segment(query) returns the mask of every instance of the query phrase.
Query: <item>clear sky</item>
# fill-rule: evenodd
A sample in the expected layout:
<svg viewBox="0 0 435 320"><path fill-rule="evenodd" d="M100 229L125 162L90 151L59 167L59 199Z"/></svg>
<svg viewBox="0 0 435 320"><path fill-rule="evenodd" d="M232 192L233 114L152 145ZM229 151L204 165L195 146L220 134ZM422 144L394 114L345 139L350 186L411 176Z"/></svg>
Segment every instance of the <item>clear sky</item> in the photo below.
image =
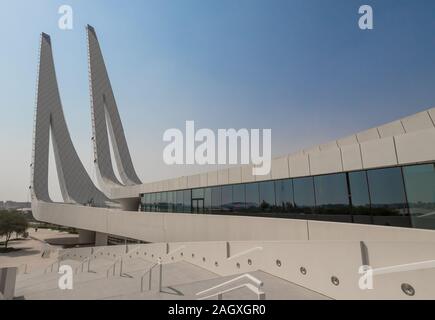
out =
<svg viewBox="0 0 435 320"><path fill-rule="evenodd" d="M27 200L30 177L31 147L39 37L41 31L52 35L54 55L63 106L74 144L88 172L93 176L90 113L85 27L88 22L96 28L111 79L133 160L139 175L145 182L202 171L206 168L187 166L168 167L162 161L163 133L168 128L184 128L184 120L195 120L197 126L211 128L272 128L273 155L287 154L312 145L325 142L435 106L435 0L203 0L78 0L74 1L32 0L0 0L0 108L1 114L0 137L0 200ZM372 5L374 12L374 30L364 32L358 28L358 7L364 4ZM74 29L66 32L58 28L58 7L63 4L70 4L74 11ZM50 193L58 199L58 188L54 182ZM51 181L55 181L52 164Z"/></svg>

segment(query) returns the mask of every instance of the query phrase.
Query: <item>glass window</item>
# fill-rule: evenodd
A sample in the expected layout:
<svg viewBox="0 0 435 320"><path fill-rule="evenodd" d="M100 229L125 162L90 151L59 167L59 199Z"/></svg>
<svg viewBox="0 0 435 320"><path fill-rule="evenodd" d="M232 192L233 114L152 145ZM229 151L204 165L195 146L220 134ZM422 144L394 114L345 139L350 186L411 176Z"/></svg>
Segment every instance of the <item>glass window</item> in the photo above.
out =
<svg viewBox="0 0 435 320"><path fill-rule="evenodd" d="M150 196L150 212L154 212L156 211L155 207L156 209L156 194L154 193L153 192Z"/></svg>
<svg viewBox="0 0 435 320"><path fill-rule="evenodd" d="M263 182L259 183L260 205L261 211L266 212L271 212L275 207L275 195L274 182L272 181L266 181L268 182Z"/></svg>
<svg viewBox="0 0 435 320"><path fill-rule="evenodd" d="M226 212L232 212L233 199L232 198L232 186L230 185L226 185L221 187L221 211Z"/></svg>
<svg viewBox="0 0 435 320"><path fill-rule="evenodd" d="M160 211L162 212L166 212L168 211L167 196L167 192L163 192L161 193L160 206Z"/></svg>
<svg viewBox="0 0 435 320"><path fill-rule="evenodd" d="M140 194L140 211L144 211L145 205L145 196L144 194Z"/></svg>
<svg viewBox="0 0 435 320"><path fill-rule="evenodd" d="M338 174L334 174L318 176L314 177L316 201L316 212L321 215L320 219L329 221L348 222L352 221L350 213L349 196L347 185L346 173L340 173Z"/></svg>
<svg viewBox="0 0 435 320"><path fill-rule="evenodd" d="M401 168L395 167L396 168L391 168L371 170L367 171L369 184L373 221L375 224L384 225L406 227L410 227L410 220L406 203L406 199L402 174Z"/></svg>
<svg viewBox="0 0 435 320"><path fill-rule="evenodd" d="M183 194L183 198L184 208L183 212L188 213L192 212L191 203L191 190L184 190Z"/></svg>
<svg viewBox="0 0 435 320"><path fill-rule="evenodd" d="M204 209L206 213L210 213L212 208L212 192L211 188L206 188L204 192Z"/></svg>
<svg viewBox="0 0 435 320"><path fill-rule="evenodd" d="M435 164L426 164L422 165L409 166L403 167L403 171L409 208L411 216L412 226L418 228L435 229Z"/></svg>
<svg viewBox="0 0 435 320"><path fill-rule="evenodd" d="M370 211L370 199L368 185L367 175L366 171L357 171L348 173L352 207L353 222L358 223L370 224L372 223Z"/></svg>
<svg viewBox="0 0 435 320"><path fill-rule="evenodd" d="M259 207L260 203L259 194L259 190L258 183L249 183L245 185L246 195L246 209L251 212L258 212L260 208Z"/></svg>
<svg viewBox="0 0 435 320"><path fill-rule="evenodd" d="M315 207L315 201L314 190L313 177L307 177L303 178L297 178L293 180L294 192L294 196L295 210L301 213L312 213Z"/></svg>
<svg viewBox="0 0 435 320"><path fill-rule="evenodd" d="M220 212L221 206L221 188L219 187L214 187L212 188L211 189L211 198L212 208L212 212Z"/></svg>
<svg viewBox="0 0 435 320"><path fill-rule="evenodd" d="M202 188L198 189L193 189L192 192L192 199L203 199L204 197L204 189Z"/></svg>
<svg viewBox="0 0 435 320"><path fill-rule="evenodd" d="M168 211L169 212L174 212L174 194L176 194L172 191L168 191L170 192L167 192Z"/></svg>
<svg viewBox="0 0 435 320"><path fill-rule="evenodd" d="M242 212L244 211L246 206L245 205L246 201L245 196L245 185L243 184L239 184L237 185L233 185L233 211L238 212Z"/></svg>
<svg viewBox="0 0 435 320"><path fill-rule="evenodd" d="M151 195L148 193L144 195L144 211L149 212L151 207L151 202L150 204Z"/></svg>
<svg viewBox="0 0 435 320"><path fill-rule="evenodd" d="M350 190L351 194L352 206L356 208L361 207L370 207L370 202L368 186L367 179L366 171L359 171L357 172L351 172L347 175L349 175L349 180Z"/></svg>
<svg viewBox="0 0 435 320"><path fill-rule="evenodd" d="M177 191L176 192L176 212L182 213L183 211L183 205L184 201L183 196L183 191L181 190Z"/></svg>
<svg viewBox="0 0 435 320"><path fill-rule="evenodd" d="M294 206L293 201L293 186L292 181L291 179L287 179L285 180L279 180L275 181L275 188L276 198L277 212L292 212L293 206Z"/></svg>
<svg viewBox="0 0 435 320"><path fill-rule="evenodd" d="M205 208L204 197L205 189L201 188L197 189L192 189L192 213L198 214L197 213L201 214L205 212Z"/></svg>
<svg viewBox="0 0 435 320"><path fill-rule="evenodd" d="M161 193L159 192L156 193L155 208L156 212L160 212L160 205Z"/></svg>

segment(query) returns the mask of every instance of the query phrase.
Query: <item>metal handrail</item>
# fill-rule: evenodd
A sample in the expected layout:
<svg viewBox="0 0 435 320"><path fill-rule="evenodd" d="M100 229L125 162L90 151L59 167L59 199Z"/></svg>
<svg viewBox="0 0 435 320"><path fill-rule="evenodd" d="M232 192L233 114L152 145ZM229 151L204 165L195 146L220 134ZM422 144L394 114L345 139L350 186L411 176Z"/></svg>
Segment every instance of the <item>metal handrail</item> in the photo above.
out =
<svg viewBox="0 0 435 320"><path fill-rule="evenodd" d="M157 263L155 263L142 274L141 279L141 292L143 292L144 283L144 279L147 274L149 274L149 281L148 279L149 285L148 290L151 290L152 280L152 270L157 266L161 267L160 268L159 277L159 292L163 291L162 290L162 279L163 273L162 275L163 259L159 258ZM185 245L182 246L164 255L166 257L170 256L179 251L180 251L186 247Z"/></svg>
<svg viewBox="0 0 435 320"><path fill-rule="evenodd" d="M227 289L211 295L197 299L200 300L204 300L217 296L218 300L222 300L223 294L225 294L243 288L247 288L256 294L258 298L258 300L266 300L266 296L264 291L262 291L257 287L256 287L250 283L244 283L244 284L231 288Z"/></svg>
<svg viewBox="0 0 435 320"><path fill-rule="evenodd" d="M254 247L241 252L232 256L227 258L228 261L239 258L246 255L251 253L255 251L259 251L263 250L263 247L257 246L259 247Z"/></svg>
<svg viewBox="0 0 435 320"><path fill-rule="evenodd" d="M53 272L53 268L55 264L58 264L58 268L59 270L61 260L58 258L57 260L52 263L47 267L45 268L44 273L47 273L47 271L50 267L50 272Z"/></svg>
<svg viewBox="0 0 435 320"><path fill-rule="evenodd" d="M106 271L106 278L109 278L109 272L113 267L113 277L115 274L115 267L118 262L118 259L120 258L116 259L114 263L110 265L110 266Z"/></svg>
<svg viewBox="0 0 435 320"><path fill-rule="evenodd" d="M120 276L122 276L123 264L123 258L128 255L135 252L143 246L139 245L117 258L114 262L106 271L106 278L110 277L109 276L109 272L113 267L113 277L115 274L116 265L119 261L121 263L120 266Z"/></svg>
<svg viewBox="0 0 435 320"><path fill-rule="evenodd" d="M20 264L17 268L18 272L20 272L20 268L24 266L24 273L22 274L28 274L28 265L27 263L25 264Z"/></svg>
<svg viewBox="0 0 435 320"><path fill-rule="evenodd" d="M141 279L141 292L143 292L143 281L146 275L149 273L149 286L148 290L151 290L152 279L152 275L151 271L158 265L159 265L159 263L155 263L142 274ZM159 286L160 290L161 292L161 281Z"/></svg>
<svg viewBox="0 0 435 320"><path fill-rule="evenodd" d="M77 275L78 273L78 271L81 267L81 272L84 272L84 265L87 261L88 263L88 273L90 269L90 263L91 259L94 254L91 254L91 255L87 257L80 262L79 266L76 267L75 272Z"/></svg>
<svg viewBox="0 0 435 320"><path fill-rule="evenodd" d="M228 281L222 283L211 288L204 290L195 294L198 296L200 296L205 294L216 290L220 288L234 283L242 279L247 279L255 284L255 286L249 283L247 283L228 289L223 290L205 297L204 299L212 297L217 296L221 298L223 294L244 287L246 287L258 295L259 300L265 299L265 293L259 289L263 286L263 282L249 274L244 274ZM255 290L251 289L254 288Z"/></svg>
<svg viewBox="0 0 435 320"><path fill-rule="evenodd" d="M50 272L53 272L53 268L55 264L58 264L58 269L60 268L60 264L64 259L67 254L63 254L63 255L57 257L57 260L55 261L47 267L44 271L45 274L49 268L51 268Z"/></svg>
<svg viewBox="0 0 435 320"><path fill-rule="evenodd" d="M77 275L78 273L78 271L81 267L81 272L84 272L84 264L88 261L87 272L90 272L90 263L93 257L96 258L98 253L102 251L103 251L104 248L97 250L94 252L92 247L92 249L90 255L81 261L80 265L75 269Z"/></svg>
<svg viewBox="0 0 435 320"><path fill-rule="evenodd" d="M245 274L225 282L213 287L197 293L196 295L201 295L219 288L233 283L241 279L246 278L255 283L258 288L262 287L263 286L263 282L249 274Z"/></svg>

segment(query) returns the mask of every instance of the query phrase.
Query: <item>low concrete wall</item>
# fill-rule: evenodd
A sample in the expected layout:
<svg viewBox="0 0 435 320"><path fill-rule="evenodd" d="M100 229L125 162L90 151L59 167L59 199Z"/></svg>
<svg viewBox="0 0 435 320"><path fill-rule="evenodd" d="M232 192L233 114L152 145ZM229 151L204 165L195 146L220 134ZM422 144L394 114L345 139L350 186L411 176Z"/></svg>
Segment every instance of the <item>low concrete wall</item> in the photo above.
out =
<svg viewBox="0 0 435 320"><path fill-rule="evenodd" d="M313 221L254 217L185 214L177 213L154 213L125 211L114 209L96 208L64 204L48 203L37 201L32 203L32 210L36 219L41 221L109 234L150 242L218 241L247 241L260 240L264 241L277 240L330 240L367 241L371 240L386 241L435 241L435 231L392 227Z"/></svg>
<svg viewBox="0 0 435 320"><path fill-rule="evenodd" d="M14 298L15 290L16 278L18 269L15 267L11 267L9 268L0 268L0 291L1 299L6 300L10 300Z"/></svg>
<svg viewBox="0 0 435 320"><path fill-rule="evenodd" d="M227 241L164 243L129 245L131 246L113 246L96 248L92 259L122 259L126 265L132 260L139 259L156 263L160 257L164 265L180 261L185 261L206 269L222 276L228 276L260 270L320 293L335 299L435 299L435 257L434 244L430 242L392 242L323 241ZM360 288L361 278L360 267L367 264L375 271L371 288ZM411 286L415 294L407 295L402 289L403 285ZM62 251L63 256L73 256L76 248ZM378 268L390 268L383 274L375 273Z"/></svg>

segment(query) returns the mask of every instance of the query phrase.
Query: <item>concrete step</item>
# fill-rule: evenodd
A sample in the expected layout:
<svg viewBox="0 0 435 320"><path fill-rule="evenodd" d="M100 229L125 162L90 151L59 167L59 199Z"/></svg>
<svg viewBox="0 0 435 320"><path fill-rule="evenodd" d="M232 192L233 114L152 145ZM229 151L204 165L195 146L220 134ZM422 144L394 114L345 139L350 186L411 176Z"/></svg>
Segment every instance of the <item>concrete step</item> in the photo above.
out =
<svg viewBox="0 0 435 320"><path fill-rule="evenodd" d="M25 279L21 278L17 286L16 292L16 296L28 299L118 299L124 296L134 296L140 294L141 284L141 275L153 264L148 262L132 260L124 265L124 273L122 277L118 275L114 276L106 277L107 264L95 261L92 272L86 272L75 274L73 280L74 286L73 290L60 290L58 287L59 274L55 273L41 274L32 278ZM165 265L163 269L163 286L168 287L175 285L179 285L194 281L200 281L216 277L215 274L185 262L177 262L177 263ZM157 294L159 277L157 268L152 271L152 291L148 291L143 296L156 296L156 298L163 298L166 294ZM146 290L148 289L148 275L144 280L144 286Z"/></svg>

